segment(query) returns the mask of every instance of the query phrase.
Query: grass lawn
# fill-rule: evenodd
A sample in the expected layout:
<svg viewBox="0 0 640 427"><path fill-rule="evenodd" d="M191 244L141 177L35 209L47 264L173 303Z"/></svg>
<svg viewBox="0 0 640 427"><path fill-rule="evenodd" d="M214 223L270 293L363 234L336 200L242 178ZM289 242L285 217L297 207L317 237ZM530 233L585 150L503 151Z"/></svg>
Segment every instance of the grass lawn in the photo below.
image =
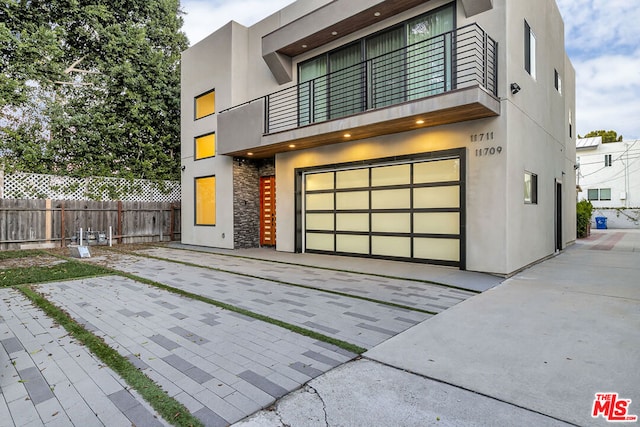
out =
<svg viewBox="0 0 640 427"><path fill-rule="evenodd" d="M6 287L24 284L30 284L41 283L86 277L93 277L108 274L112 274L110 270L94 265L73 260L62 260L40 251L9 251L5 252L0 252L0 287Z"/></svg>

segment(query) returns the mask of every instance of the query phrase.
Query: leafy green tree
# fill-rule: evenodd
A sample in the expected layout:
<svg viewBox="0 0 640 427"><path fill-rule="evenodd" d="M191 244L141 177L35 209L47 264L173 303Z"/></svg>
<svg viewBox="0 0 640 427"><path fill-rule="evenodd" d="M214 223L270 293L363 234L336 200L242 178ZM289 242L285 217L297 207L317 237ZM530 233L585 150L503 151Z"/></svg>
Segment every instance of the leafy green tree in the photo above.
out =
<svg viewBox="0 0 640 427"><path fill-rule="evenodd" d="M3 71L0 77L0 146L6 169L83 176L94 175L157 179L178 179L180 159L180 54L189 44L181 29L182 21L178 0L121 0L117 1L95 0L82 1L74 0L8 0L0 5L0 43L0 65Z"/></svg>
<svg viewBox="0 0 640 427"><path fill-rule="evenodd" d="M578 138L587 138L601 136L603 143L616 142L620 142L624 139L622 135L618 136L617 132L612 130L607 131L603 130L595 130L597 131L592 131L583 136Z"/></svg>

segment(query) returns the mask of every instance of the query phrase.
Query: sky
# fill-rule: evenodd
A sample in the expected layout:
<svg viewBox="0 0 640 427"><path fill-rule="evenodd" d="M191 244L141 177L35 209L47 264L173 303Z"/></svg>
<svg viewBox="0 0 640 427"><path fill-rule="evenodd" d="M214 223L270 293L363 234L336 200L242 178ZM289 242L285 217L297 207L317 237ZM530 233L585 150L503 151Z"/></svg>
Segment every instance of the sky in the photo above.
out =
<svg viewBox="0 0 640 427"><path fill-rule="evenodd" d="M636 0L556 0L565 23L565 43L568 55L576 71L576 108L575 121L578 135L583 135L592 130L615 130L627 140L640 139L640 2ZM182 0L182 9L185 13L183 29L192 45L231 20L250 26L294 1L291 0Z"/></svg>

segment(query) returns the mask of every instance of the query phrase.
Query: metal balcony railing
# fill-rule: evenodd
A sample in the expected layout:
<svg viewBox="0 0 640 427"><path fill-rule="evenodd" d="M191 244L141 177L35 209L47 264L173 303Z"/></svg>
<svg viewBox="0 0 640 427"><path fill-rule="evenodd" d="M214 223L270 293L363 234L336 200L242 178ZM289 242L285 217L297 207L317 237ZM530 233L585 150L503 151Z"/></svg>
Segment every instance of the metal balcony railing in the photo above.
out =
<svg viewBox="0 0 640 427"><path fill-rule="evenodd" d="M431 96L466 87L479 85L497 97L497 44L478 24L472 24L368 60L260 98L265 103L264 133L268 134L356 114L375 109Z"/></svg>

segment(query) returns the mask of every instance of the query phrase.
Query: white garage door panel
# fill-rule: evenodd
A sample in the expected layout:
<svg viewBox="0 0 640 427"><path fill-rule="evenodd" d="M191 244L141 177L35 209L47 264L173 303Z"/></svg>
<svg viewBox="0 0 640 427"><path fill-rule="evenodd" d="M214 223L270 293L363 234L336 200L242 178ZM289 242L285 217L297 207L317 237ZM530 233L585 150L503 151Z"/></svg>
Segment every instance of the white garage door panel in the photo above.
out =
<svg viewBox="0 0 640 427"><path fill-rule="evenodd" d="M334 250L334 236L331 234L306 233L306 246L308 250L326 251L333 252Z"/></svg>
<svg viewBox="0 0 640 427"><path fill-rule="evenodd" d="M336 248L337 252L350 253L365 254L369 254L369 237L361 235L336 235Z"/></svg>
<svg viewBox="0 0 640 427"><path fill-rule="evenodd" d="M445 260L452 261L459 261L460 257L459 248L459 241L455 239L425 238L414 238L414 255L416 258Z"/></svg>

